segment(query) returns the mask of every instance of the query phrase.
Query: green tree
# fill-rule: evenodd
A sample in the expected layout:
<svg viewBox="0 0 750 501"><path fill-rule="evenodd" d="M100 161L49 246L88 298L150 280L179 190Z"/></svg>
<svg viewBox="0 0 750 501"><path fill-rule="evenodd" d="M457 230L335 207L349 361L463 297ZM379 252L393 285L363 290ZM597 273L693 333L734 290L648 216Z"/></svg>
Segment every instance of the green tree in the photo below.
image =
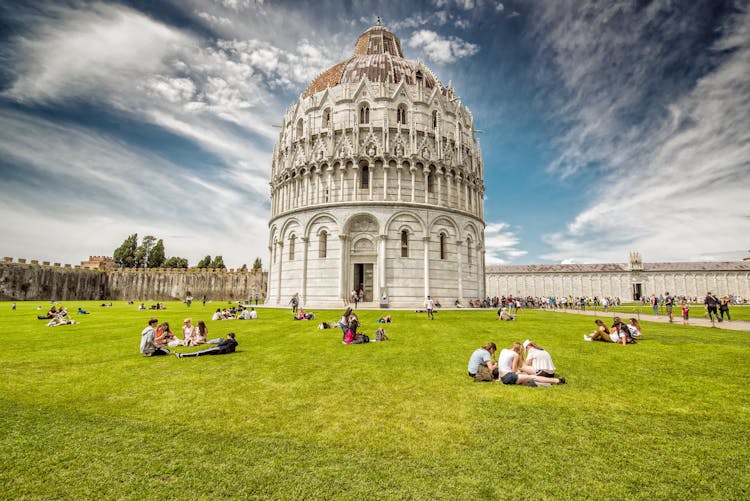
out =
<svg viewBox="0 0 750 501"><path fill-rule="evenodd" d="M213 260L210 266L211 268L218 269L225 269L226 267L224 264L222 256L218 255Z"/></svg>
<svg viewBox="0 0 750 501"><path fill-rule="evenodd" d="M148 235L143 238L141 243L138 247L135 252L136 262L136 267L148 268L148 258L151 250L155 243L156 239L153 235Z"/></svg>
<svg viewBox="0 0 750 501"><path fill-rule="evenodd" d="M252 268L253 271L260 270L262 269L262 263L260 257L256 257L253 263Z"/></svg>
<svg viewBox="0 0 750 501"><path fill-rule="evenodd" d="M196 266L198 268L210 268L211 266L211 257L210 255L206 255L203 259L198 262Z"/></svg>
<svg viewBox="0 0 750 501"><path fill-rule="evenodd" d="M118 248L114 251L113 256L116 263L123 268L132 268L137 266L136 261L137 238L137 233L128 236Z"/></svg>
<svg viewBox="0 0 750 501"><path fill-rule="evenodd" d="M163 266L166 260L165 256L163 240L159 239L156 243L150 250L148 255L147 264L147 268L159 268Z"/></svg>
<svg viewBox="0 0 750 501"><path fill-rule="evenodd" d="M188 268L188 261L186 258L176 257L169 257L165 262L163 266L169 268Z"/></svg>
<svg viewBox="0 0 750 501"><path fill-rule="evenodd" d="M247 269L247 264L244 264L243 262L242 268L241 266L240 271L246 271Z"/></svg>

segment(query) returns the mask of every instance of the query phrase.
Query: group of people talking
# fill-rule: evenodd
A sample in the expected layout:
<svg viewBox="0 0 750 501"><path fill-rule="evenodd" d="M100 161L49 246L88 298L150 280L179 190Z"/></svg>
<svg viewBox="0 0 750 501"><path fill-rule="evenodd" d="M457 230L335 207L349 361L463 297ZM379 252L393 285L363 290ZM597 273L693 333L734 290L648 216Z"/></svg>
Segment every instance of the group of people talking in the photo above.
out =
<svg viewBox="0 0 750 501"><path fill-rule="evenodd" d="M612 326L609 329L602 320L596 318L595 323L597 326L596 330L589 334L583 336L585 341L598 341L616 343L624 345L636 343L636 340L641 337L641 328L640 324L636 318L630 318L628 324L624 323L619 317L614 317Z"/></svg>
<svg viewBox="0 0 750 501"><path fill-rule="evenodd" d="M190 318L185 319L182 329L183 339L179 339L172 331L168 323L163 321L160 325L157 318L151 318L141 334L140 353L145 356L157 356L170 354L169 348L181 346L198 346L204 344L212 344L216 347L189 353L174 353L178 358L233 353L238 344L235 339L234 333L228 333L226 339L220 338L208 340L208 330L204 321L199 321L194 327Z"/></svg>
<svg viewBox="0 0 750 501"><path fill-rule="evenodd" d="M490 342L474 351L469 359L468 368L468 375L476 380L478 373L483 372L491 374L490 380L499 381L507 385L521 385L534 386L558 384L565 384L566 380L562 377L556 377L556 369L548 352L542 347L530 340L526 340L523 344L515 341L510 348L502 349L497 357L497 361L493 360L498 348L494 342Z"/></svg>

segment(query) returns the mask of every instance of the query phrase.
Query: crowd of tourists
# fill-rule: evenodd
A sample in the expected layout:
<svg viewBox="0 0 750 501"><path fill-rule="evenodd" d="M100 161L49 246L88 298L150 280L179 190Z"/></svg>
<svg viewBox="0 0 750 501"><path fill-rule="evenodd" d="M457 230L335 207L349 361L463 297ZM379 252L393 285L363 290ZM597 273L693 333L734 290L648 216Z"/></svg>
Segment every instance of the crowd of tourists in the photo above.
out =
<svg viewBox="0 0 750 501"><path fill-rule="evenodd" d="M167 322L159 323L157 318L151 318L148 322L148 326L141 331L140 353L145 356L158 356L171 354L169 348L174 348L182 346L198 346L206 344L217 345L209 349L188 353L174 352L178 358L206 355L214 355L231 353L235 351L237 344L234 333L228 333L226 339L222 338L208 339L208 329L204 321L198 321L196 325L192 325L192 319L186 317L181 330L183 336L181 340L172 330Z"/></svg>

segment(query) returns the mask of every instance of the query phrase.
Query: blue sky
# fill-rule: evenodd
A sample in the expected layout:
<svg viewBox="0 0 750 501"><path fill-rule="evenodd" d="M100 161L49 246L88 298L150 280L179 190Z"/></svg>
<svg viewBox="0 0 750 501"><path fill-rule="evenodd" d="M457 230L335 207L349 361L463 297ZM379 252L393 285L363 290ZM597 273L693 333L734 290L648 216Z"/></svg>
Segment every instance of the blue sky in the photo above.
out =
<svg viewBox="0 0 750 501"><path fill-rule="evenodd" d="M0 247L2 255L76 263L90 255L110 255L130 232L164 238L167 254L187 257L192 265L205 254L222 254L229 267L239 267L259 256L266 262L270 156L279 130L272 128L315 75L350 55L356 38L379 17L401 40L407 58L424 60L444 83L451 81L479 127L485 167L487 263L623 262L629 250L639 250L646 261L739 259L748 255L750 234L750 16L747 1L614 1L610 2L437 0L418 2L183 0L158 2L5 2L0 5Z"/></svg>

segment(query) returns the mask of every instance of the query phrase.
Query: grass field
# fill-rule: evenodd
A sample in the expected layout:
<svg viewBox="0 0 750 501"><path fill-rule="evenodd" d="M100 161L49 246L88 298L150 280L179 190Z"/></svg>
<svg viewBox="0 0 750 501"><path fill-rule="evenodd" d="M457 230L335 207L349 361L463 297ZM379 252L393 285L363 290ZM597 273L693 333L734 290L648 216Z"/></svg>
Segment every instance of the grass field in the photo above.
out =
<svg viewBox="0 0 750 501"><path fill-rule="evenodd" d="M496 322L493 310L440 312L434 322L412 312L393 311L389 342L344 347L340 330L316 330L317 320L335 320L341 312L319 312L315 322L294 322L287 310L260 310L260 320L208 322L210 338L236 331L240 352L231 355L178 360L174 357L145 358L137 354L141 331L152 314L178 328L185 316L207 320L217 304L186 306L169 302L167 311L140 312L120 301L108 309L91 302L68 303L72 311L80 305L93 311L89 316L73 315L82 324L49 328L36 318L38 302L19 303L17 311L0 302L0 445L3 455L0 478L4 498L112 498L437 499L571 499L747 499L750 495L750 457L747 434L750 427L750 337L748 333L644 322L644 339L630 346L583 342L582 334L592 330L593 317L524 310L516 322ZM466 375L467 358L475 348L491 340L503 347L530 337L547 348L568 384L547 388L510 387L493 383L473 383ZM374 333L379 312L369 311L360 315L365 332Z"/></svg>

